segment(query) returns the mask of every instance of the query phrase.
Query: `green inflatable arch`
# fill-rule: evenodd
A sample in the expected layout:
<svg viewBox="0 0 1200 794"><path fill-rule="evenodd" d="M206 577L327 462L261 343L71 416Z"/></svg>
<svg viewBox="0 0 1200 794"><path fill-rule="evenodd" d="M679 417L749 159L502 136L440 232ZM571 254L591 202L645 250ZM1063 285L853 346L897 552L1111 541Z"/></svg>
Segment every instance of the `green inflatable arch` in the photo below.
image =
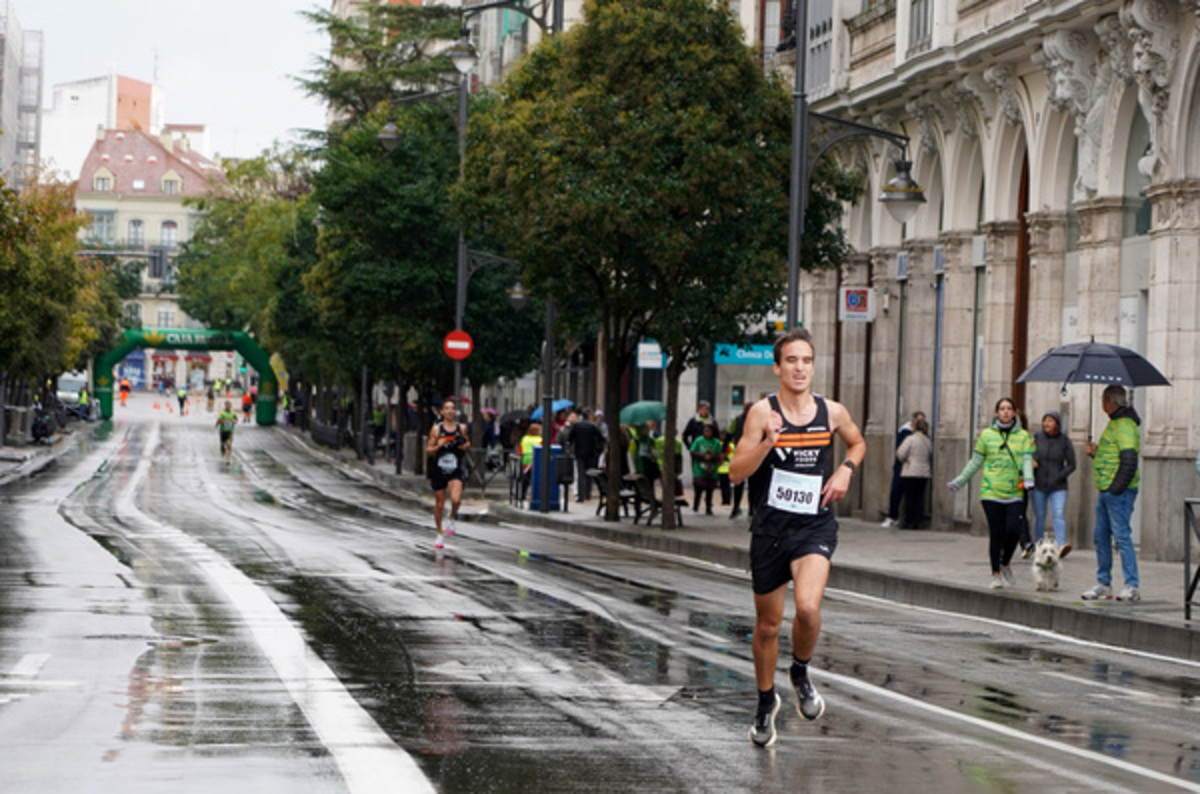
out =
<svg viewBox="0 0 1200 794"><path fill-rule="evenodd" d="M256 420L259 425L274 425L278 392L278 382L267 353L244 331L228 331L168 329L140 329L124 331L123 337L116 347L96 357L94 365L95 394L99 402L102 419L110 419L113 413L114 367L136 348L158 348L165 347L187 350L236 350L258 372L259 380L256 407Z"/></svg>

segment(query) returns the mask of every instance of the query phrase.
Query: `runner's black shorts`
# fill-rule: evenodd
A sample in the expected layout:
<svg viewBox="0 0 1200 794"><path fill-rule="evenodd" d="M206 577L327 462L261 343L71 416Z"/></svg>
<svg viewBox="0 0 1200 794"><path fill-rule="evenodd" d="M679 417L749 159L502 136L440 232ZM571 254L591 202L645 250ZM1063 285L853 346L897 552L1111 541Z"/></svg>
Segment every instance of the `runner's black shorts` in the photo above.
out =
<svg viewBox="0 0 1200 794"><path fill-rule="evenodd" d="M444 473L434 465L431 464L429 476L434 491L438 491L445 490L448 486L449 482L453 480L463 481L465 477L461 468L456 469L448 473Z"/></svg>
<svg viewBox="0 0 1200 794"><path fill-rule="evenodd" d="M799 517L791 526L780 534L754 533L751 539L750 556L753 590L757 595L766 595L792 581L791 564L793 560L815 553L831 560L836 549L838 525L832 510L827 510L824 515Z"/></svg>
<svg viewBox="0 0 1200 794"><path fill-rule="evenodd" d="M224 451L227 443L231 441L233 433L229 431L219 431L220 451Z"/></svg>

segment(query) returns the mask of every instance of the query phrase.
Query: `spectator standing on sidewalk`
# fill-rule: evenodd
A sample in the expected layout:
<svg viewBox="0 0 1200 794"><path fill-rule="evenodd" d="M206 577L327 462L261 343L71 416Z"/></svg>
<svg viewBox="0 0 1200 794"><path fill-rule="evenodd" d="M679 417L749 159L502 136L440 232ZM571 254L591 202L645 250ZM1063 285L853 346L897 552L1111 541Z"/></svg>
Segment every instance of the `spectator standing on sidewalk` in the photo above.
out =
<svg viewBox="0 0 1200 794"><path fill-rule="evenodd" d="M1112 599L1111 580L1112 554L1114 540L1120 554L1124 587L1115 597L1119 600L1136 601L1140 599L1138 567L1132 537L1130 521L1140 482L1138 459L1140 452L1140 417L1128 403L1128 396L1123 386L1114 383L1106 388L1102 397L1102 408L1110 418L1097 444L1088 440L1085 447L1088 455L1094 458L1093 469L1094 483L1099 492L1093 532L1097 559L1097 584L1082 594L1082 599Z"/></svg>
<svg viewBox="0 0 1200 794"><path fill-rule="evenodd" d="M750 410L729 474L734 482L753 479L752 498L757 500L751 527L750 557L756 617L752 645L759 704L748 736L755 745L766 748L776 740L775 718L783 702L774 687L781 626L790 583L794 585L795 616L791 633L793 659L788 673L801 717L812 721L823 715L825 703L810 681L809 668L821 627L821 605L838 539L838 525L832 506L847 494L853 474L864 458L867 445L845 406L812 393L815 353L810 331L800 327L781 336L774 344L774 371L780 381L779 392L757 402ZM846 457L839 464L834 462L834 435L847 446Z"/></svg>
<svg viewBox="0 0 1200 794"><path fill-rule="evenodd" d="M992 574L990 588L997 589L1016 583L1009 564L1019 541L1025 504L1023 491L1033 488L1033 441L1017 419L1015 404L1010 397L1003 397L996 403L994 420L978 437L970 460L960 474L947 485L955 493L969 482L979 470L983 470L980 498L989 526L989 556Z"/></svg>
<svg viewBox="0 0 1200 794"><path fill-rule="evenodd" d="M1060 557L1065 557L1073 548L1066 538L1065 508L1068 495L1068 478L1076 470L1076 459L1073 445L1070 440L1061 430L1061 415L1056 412L1047 412L1042 419L1042 428L1034 434L1034 464L1035 484L1032 494L1034 509L1033 540L1040 541L1043 537L1046 514L1049 507L1056 543L1060 548Z"/></svg>
<svg viewBox="0 0 1200 794"><path fill-rule="evenodd" d="M688 421L682 434L683 445L690 450L694 441L702 435L704 426L711 426L714 430L714 437L718 435L716 418L711 415L711 404L705 400L701 400L698 405L697 414Z"/></svg>
<svg viewBox="0 0 1200 794"><path fill-rule="evenodd" d="M578 488L577 501L587 501L591 499L592 479L585 473L589 470L598 468L599 458L604 448L605 439L600 427L593 420L594 415L590 408L584 407L581 418L572 426L571 439L574 450L577 470L576 477Z"/></svg>
<svg viewBox="0 0 1200 794"><path fill-rule="evenodd" d="M932 443L928 436L928 423L922 415L916 415L912 422L912 431L896 451L896 460L901 463L901 476L903 496L903 518L900 525L901 529L915 530L920 528L925 518L925 496L932 473Z"/></svg>
<svg viewBox="0 0 1200 794"><path fill-rule="evenodd" d="M717 469L722 457L722 442L715 436L716 426L712 424L704 424L701 436L695 439L689 449L691 453L694 496L693 511L699 511L702 495L705 500L707 516L713 514L712 504L713 492L717 484Z"/></svg>
<svg viewBox="0 0 1200 794"><path fill-rule="evenodd" d="M893 459L893 470L887 514L881 525L886 528L894 526L899 522L901 501L903 497L902 464L899 459ZM902 444L913 432L913 424L917 418L926 419L923 411L915 411L911 420L906 422L897 430L895 438L895 450L899 450Z"/></svg>

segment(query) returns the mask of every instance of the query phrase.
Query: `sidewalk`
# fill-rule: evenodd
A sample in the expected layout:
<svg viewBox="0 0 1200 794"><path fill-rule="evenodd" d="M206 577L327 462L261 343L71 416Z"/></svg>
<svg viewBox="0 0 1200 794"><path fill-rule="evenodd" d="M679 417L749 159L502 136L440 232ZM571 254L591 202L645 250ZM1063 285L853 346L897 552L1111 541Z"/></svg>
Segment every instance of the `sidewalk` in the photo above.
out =
<svg viewBox="0 0 1200 794"><path fill-rule="evenodd" d="M1073 550L1064 562L1059 591L1036 592L1031 560L1014 559L1015 587L991 591L986 537L957 532L905 531L854 518L839 518L840 536L829 586L898 602L1015 623L1091 641L1172 657L1200 661L1200 597L1193 602L1193 621L1184 620L1184 563L1139 560L1140 602L1083 601L1079 594L1095 583L1096 556L1094 550ZM596 515L596 497L589 503L570 502L566 511L539 513L508 503L507 482L498 475L482 497L477 486L465 490L460 520L490 523L511 522L555 528L606 541L685 556L743 570L748 569L749 517L728 518L729 507L714 506L714 517L684 509L683 527L666 533L658 526L633 525L631 517L608 523ZM425 478L410 474L395 475L392 462L369 464L344 451L337 456L362 468L400 497L418 501L432 509L432 493ZM1121 586L1119 557L1114 553L1114 592Z"/></svg>

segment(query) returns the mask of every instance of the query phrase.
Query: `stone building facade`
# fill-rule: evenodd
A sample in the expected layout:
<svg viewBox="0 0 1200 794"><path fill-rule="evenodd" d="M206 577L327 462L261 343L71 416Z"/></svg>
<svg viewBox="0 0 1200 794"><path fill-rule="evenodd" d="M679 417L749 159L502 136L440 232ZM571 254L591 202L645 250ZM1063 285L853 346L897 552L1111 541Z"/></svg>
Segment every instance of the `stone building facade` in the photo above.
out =
<svg viewBox="0 0 1200 794"><path fill-rule="evenodd" d="M808 94L815 111L907 134L914 178L924 187L929 202L902 228L873 199L893 173L894 148L880 139L830 153L869 175L868 198L850 210L846 226L858 253L839 271L802 277L803 319L819 340L837 340L834 356L820 357L819 382L850 406L871 444L868 465L853 510L874 518L886 504L894 431L915 408L926 411L934 425L936 455L932 509L935 527L984 523L975 493L950 494L942 485L965 464L978 431L990 421L996 399L1010 394L1035 428L1046 411L1060 411L1080 456L1068 510L1072 543L1089 546L1095 495L1083 442L1104 429L1099 393L1086 386L1015 382L1036 356L1057 345L1094 338L1138 350L1158 366L1173 385L1135 390L1133 403L1143 418L1142 481L1134 524L1143 557L1162 560L1181 559L1184 533L1182 499L1198 491L1193 463L1200 443L1200 333L1200 3L1195 0L866 0L836 0L810 12L803 51L808 53ZM848 284L874 288L882 310L870 326L836 323L837 289Z"/></svg>

